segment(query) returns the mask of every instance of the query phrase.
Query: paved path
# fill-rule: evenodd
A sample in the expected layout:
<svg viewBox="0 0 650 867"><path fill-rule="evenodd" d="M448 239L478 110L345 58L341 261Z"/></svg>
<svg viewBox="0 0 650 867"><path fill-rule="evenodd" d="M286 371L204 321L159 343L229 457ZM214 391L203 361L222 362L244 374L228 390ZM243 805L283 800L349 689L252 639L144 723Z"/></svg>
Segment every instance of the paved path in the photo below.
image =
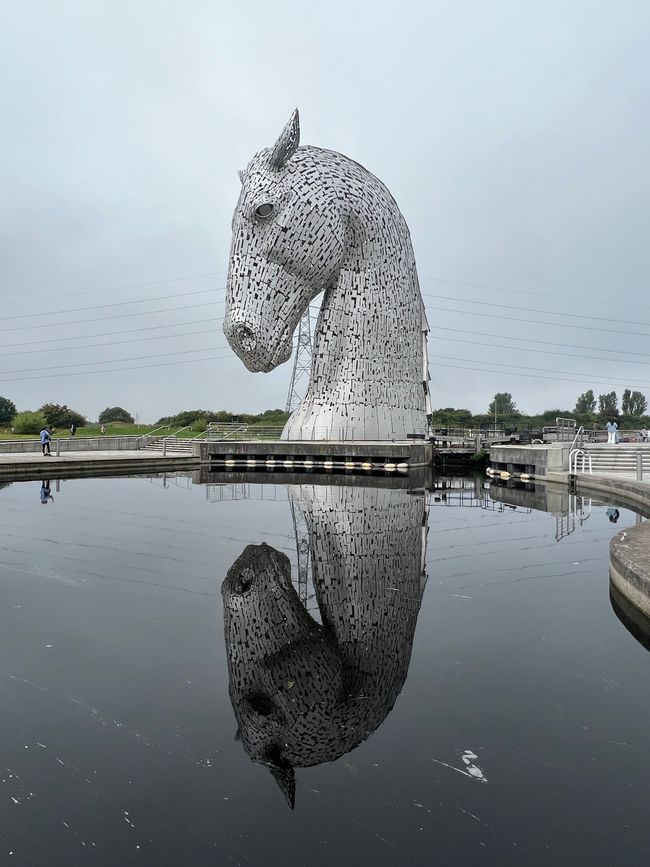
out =
<svg viewBox="0 0 650 867"><path fill-rule="evenodd" d="M57 457L53 452L52 457L45 457L40 452L20 453L0 453L0 466L28 464L38 461L49 464L72 463L81 461L96 462L120 460L137 460L163 459L162 452L157 451L139 450L128 451L124 450L114 450L88 451L84 450L77 452L66 452ZM192 460L192 455L188 455L187 452L178 452L168 449L167 455L176 459L180 457Z"/></svg>

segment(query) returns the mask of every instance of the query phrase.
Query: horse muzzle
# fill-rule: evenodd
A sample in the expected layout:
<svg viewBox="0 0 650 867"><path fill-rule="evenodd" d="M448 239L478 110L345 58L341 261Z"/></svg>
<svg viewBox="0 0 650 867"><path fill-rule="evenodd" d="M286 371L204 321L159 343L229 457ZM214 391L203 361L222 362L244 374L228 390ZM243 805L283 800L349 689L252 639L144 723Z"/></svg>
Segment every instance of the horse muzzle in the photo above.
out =
<svg viewBox="0 0 650 867"><path fill-rule="evenodd" d="M243 321L235 321L227 318L223 327L224 333L231 347L250 372L269 372L279 365L287 361L291 356L293 348L291 337L287 340L281 341L279 345L268 345L267 339L262 339L259 328L254 328L250 323Z"/></svg>

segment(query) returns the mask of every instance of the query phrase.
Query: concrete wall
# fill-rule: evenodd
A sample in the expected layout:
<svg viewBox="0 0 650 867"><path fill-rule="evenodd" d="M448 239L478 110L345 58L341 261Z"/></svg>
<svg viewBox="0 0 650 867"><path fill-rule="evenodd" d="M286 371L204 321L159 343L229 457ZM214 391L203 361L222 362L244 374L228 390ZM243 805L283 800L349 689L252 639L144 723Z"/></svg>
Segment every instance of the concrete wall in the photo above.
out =
<svg viewBox="0 0 650 867"><path fill-rule="evenodd" d="M550 443L552 444L528 445L493 445L490 449L490 466L497 470L506 470L510 472L522 472L537 476L544 476L549 472L568 471L568 461L570 449L570 445L565 443Z"/></svg>
<svg viewBox="0 0 650 867"><path fill-rule="evenodd" d="M60 438L53 436L51 444L51 450L54 455L59 447L60 453L107 450L136 450L144 446L147 438L143 436L114 436L84 437L78 436L72 437L68 435ZM0 440L0 453L41 453L42 449L40 440L20 440L4 441Z"/></svg>
<svg viewBox="0 0 650 867"><path fill-rule="evenodd" d="M231 442L225 441L209 442L201 441L193 444L194 454L200 456L202 463L222 461L227 458L242 459L253 458L264 461L268 456L278 460L288 459L301 460L308 458L315 460L342 460L380 462L404 462L412 466L431 466L433 459L433 448L431 444L419 441L408 443L379 442L375 443L310 441L299 442L277 441L243 441Z"/></svg>

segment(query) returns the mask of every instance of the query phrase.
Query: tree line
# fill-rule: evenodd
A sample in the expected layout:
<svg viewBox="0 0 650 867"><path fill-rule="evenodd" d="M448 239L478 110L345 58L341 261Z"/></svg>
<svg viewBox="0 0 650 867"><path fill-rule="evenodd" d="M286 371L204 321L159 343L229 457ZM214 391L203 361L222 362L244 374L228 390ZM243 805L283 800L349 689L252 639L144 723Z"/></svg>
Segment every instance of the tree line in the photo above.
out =
<svg viewBox="0 0 650 867"><path fill-rule="evenodd" d="M10 426L16 434L36 434L44 428L63 430L69 429L73 424L78 428L84 427L90 423L84 415L64 404L46 403L37 409L18 412L14 403L8 398L0 396L0 425ZM167 425L176 429L190 426L198 430L205 430L210 422L237 422L251 424L274 425L284 425L289 414L280 409L270 409L258 414L236 413L225 410L194 409L182 411L173 415L160 417L155 426ZM98 424L120 423L135 424L133 415L121 406L105 407L98 417Z"/></svg>
<svg viewBox="0 0 650 867"><path fill-rule="evenodd" d="M88 424L87 418L81 413L64 404L46 403L36 410L29 410L18 412L14 403L6 397L0 396L0 424L10 426L15 433L22 434L36 434L45 427L52 429L68 429L74 424L78 429ZM128 411L121 407L108 407L99 414L98 423L102 424L119 422L134 424L134 418Z"/></svg>
<svg viewBox="0 0 650 867"><path fill-rule="evenodd" d="M468 427L493 426L496 418L497 425L524 427L536 429L553 424L557 417L573 417L581 424L587 426L604 425L608 419L616 419L621 425L632 428L650 427L650 416L646 415L648 407L647 399L640 391L628 389L623 390L619 409L618 393L614 391L596 396L591 388L579 395L573 408L550 408L538 414L527 414L519 410L510 392L500 392L494 395L485 413L473 413L469 410L450 407L436 409L432 415L432 427Z"/></svg>

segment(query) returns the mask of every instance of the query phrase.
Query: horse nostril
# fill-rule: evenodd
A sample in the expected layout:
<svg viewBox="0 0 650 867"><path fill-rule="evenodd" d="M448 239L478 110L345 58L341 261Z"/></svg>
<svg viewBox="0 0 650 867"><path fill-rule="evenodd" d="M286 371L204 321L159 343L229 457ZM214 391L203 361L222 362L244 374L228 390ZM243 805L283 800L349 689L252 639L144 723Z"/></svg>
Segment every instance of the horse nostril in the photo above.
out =
<svg viewBox="0 0 650 867"><path fill-rule="evenodd" d="M238 324L235 328L235 333L239 342L245 351L251 352L255 350L257 343L254 332L246 326L242 324Z"/></svg>
<svg viewBox="0 0 650 867"><path fill-rule="evenodd" d="M253 571L249 569L245 569L238 577L235 582L233 589L236 594L243 596L252 588L255 576Z"/></svg>

